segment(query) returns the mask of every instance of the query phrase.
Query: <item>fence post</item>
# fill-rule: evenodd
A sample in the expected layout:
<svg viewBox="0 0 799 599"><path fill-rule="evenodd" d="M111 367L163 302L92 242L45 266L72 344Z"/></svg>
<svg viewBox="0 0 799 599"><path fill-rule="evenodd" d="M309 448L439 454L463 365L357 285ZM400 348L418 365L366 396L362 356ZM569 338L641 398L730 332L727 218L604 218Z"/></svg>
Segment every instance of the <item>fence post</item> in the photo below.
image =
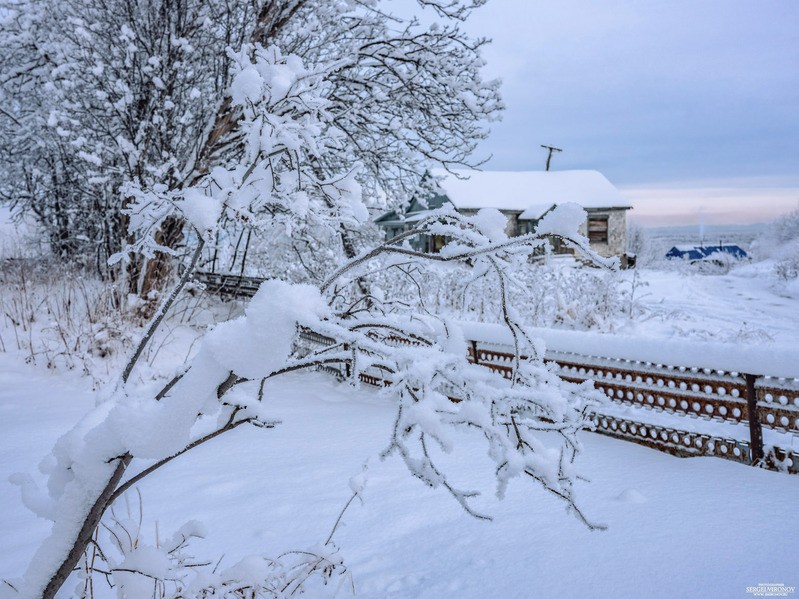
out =
<svg viewBox="0 0 799 599"><path fill-rule="evenodd" d="M479 361L477 347L477 343L475 340L471 340L472 360L474 364L479 364Z"/></svg>
<svg viewBox="0 0 799 599"><path fill-rule="evenodd" d="M752 465L757 465L763 460L764 456L762 430L757 407L757 395L755 385L757 376L749 374L744 375L746 383L746 396L748 412L748 417L750 433L750 445Z"/></svg>

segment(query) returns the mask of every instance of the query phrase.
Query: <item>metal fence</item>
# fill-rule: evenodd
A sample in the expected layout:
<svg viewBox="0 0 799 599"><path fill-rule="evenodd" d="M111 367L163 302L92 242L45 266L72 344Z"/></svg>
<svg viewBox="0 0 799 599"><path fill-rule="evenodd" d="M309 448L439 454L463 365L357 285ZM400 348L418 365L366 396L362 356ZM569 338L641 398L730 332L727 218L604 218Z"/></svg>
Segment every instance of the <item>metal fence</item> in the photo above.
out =
<svg viewBox="0 0 799 599"><path fill-rule="evenodd" d="M197 272L194 276L195 280L203 284L208 292L216 294L223 297L238 298L253 297L264 280L263 278L224 274L203 272Z"/></svg>
<svg viewBox="0 0 799 599"><path fill-rule="evenodd" d="M597 432L648 446L679 456L714 456L749 464L759 461L770 467L799 475L799 382L795 379L778 379L754 374L669 366L630 359L608 359L550 352L546 357L560 377L571 382L594 381L594 387L608 396L609 406L631 406L639 410L640 418L617 415L611 410L598 409L590 415ZM472 342L469 359L511 378L513 354L498 347ZM720 433L714 423L741 425L747 436ZM763 427L778 434L768 436L779 440L776 445L763 444ZM684 426L687 421L694 421L691 427Z"/></svg>
<svg viewBox="0 0 799 599"><path fill-rule="evenodd" d="M609 401L606 408L598 408L589 415L596 432L647 446L678 456L713 456L748 464L758 463L772 469L799 474L799 380L768 377L757 374L664 365L632 359L605 359L576 354L548 352L544 358L564 380L575 382L593 380L595 388L604 393ZM230 297L252 297L263 279L200 272L196 277L211 292ZM508 378L512 376L513 353L510 348L476 341L470 341L469 359ZM334 344L334 340L311 331L302 331L300 340L309 347ZM379 386L386 384L383 373L367 371L359 375L365 383ZM614 414L614 407L631 406L639 413L636 417ZM341 375L347 373L334 367L325 367L328 371ZM740 425L737 431L712 424ZM764 443L763 428L771 432Z"/></svg>

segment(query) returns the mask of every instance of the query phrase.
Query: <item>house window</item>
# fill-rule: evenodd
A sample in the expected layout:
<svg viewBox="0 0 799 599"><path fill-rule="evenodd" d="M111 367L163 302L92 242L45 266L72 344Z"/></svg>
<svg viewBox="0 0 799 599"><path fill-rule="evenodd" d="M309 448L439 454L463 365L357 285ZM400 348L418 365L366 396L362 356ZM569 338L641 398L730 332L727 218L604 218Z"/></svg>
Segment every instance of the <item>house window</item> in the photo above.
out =
<svg viewBox="0 0 799 599"><path fill-rule="evenodd" d="M588 236L589 242L596 243L608 243L608 216L590 216L588 219Z"/></svg>
<svg viewBox="0 0 799 599"><path fill-rule="evenodd" d="M433 235L430 239L429 251L433 253L439 253L443 247L446 243L446 237L439 235Z"/></svg>

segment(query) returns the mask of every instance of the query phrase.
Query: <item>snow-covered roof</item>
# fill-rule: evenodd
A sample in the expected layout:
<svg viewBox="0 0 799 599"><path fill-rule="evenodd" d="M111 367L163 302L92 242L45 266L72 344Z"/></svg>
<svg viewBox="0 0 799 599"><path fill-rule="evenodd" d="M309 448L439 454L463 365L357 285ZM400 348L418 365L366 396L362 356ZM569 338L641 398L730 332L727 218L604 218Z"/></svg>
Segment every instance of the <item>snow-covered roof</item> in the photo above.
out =
<svg viewBox="0 0 799 599"><path fill-rule="evenodd" d="M413 213L405 217L404 222L410 223L419 221L433 213L433 210L425 210Z"/></svg>
<svg viewBox="0 0 799 599"><path fill-rule="evenodd" d="M469 209L492 208L523 212L531 209L531 215L524 218L536 218L542 215L533 216L532 212L549 210L555 203L574 202L585 208L631 208L629 202L624 199L616 188L599 171L589 170L542 171L487 171L455 170L452 174L442 169L436 169L431 172L438 179L438 185L457 209Z"/></svg>
<svg viewBox="0 0 799 599"><path fill-rule="evenodd" d="M531 205L526 208L519 216L519 219L524 220L538 220L541 218L555 206L555 202L551 203L547 203Z"/></svg>

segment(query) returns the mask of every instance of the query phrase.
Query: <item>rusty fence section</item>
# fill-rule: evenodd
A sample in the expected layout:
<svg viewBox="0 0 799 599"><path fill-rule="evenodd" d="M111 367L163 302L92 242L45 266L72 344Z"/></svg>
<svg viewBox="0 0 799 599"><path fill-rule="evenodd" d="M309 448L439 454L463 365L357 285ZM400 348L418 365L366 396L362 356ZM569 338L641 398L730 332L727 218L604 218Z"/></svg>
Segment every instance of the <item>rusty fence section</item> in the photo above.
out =
<svg viewBox="0 0 799 599"><path fill-rule="evenodd" d="M749 465L757 463L772 469L799 475L799 380L780 379L706 369L675 367L632 360L612 360L581 355L550 352L544 358L562 379L572 382L594 381L594 387L606 395L608 402L589 413L595 432L644 445L677 456L715 456ZM470 341L469 361L494 370L506 378L512 377L514 355L506 348ZM335 340L306 329L300 333L300 342L309 349L334 344ZM386 384L385 375L367 370L359 375L362 381L375 387ZM783 443L764 445L762 428L773 431ZM641 411L638 417L613 413L614 409L629 406ZM324 366L324 370L339 376L347 375L346 371L333 366ZM403 344L415 344L411 341L397 338L392 341Z"/></svg>
<svg viewBox="0 0 799 599"><path fill-rule="evenodd" d="M607 408L599 407L590 415L597 432L644 445L679 456L714 456L749 464L760 462L771 468L799 474L799 381L708 369L676 367L628 359L609 359L549 351L545 359L564 380L575 382L593 380L595 388L606 395L609 401ZM512 374L513 354L502 348L473 342L469 352L471 360L510 378ZM614 406L635 408L639 417L614 413ZM776 434L763 441L763 428ZM768 444L768 439L779 439L773 446Z"/></svg>
<svg viewBox="0 0 799 599"><path fill-rule="evenodd" d="M573 382L594 381L594 387L607 396L608 404L598 407L589 415L596 432L643 445L678 456L713 456L748 464L761 464L773 469L799 474L799 379L773 378L757 374L670 366L631 359L614 359L550 351L544 358L562 379ZM210 292L229 297L253 297L263 279L211 273L197 273L196 277ZM512 376L513 354L507 347L470 341L469 360L493 370L507 378ZM310 348L334 344L335 340L311 331L303 330L299 342ZM364 382L377 386L385 385L384 374L367 371L359 375ZM340 376L347 373L334 366L324 366L324 370ZM632 407L636 417L624 412L624 407ZM414 342L397 338L398 344ZM763 428L768 433L764 442Z"/></svg>
<svg viewBox="0 0 799 599"><path fill-rule="evenodd" d="M194 274L194 279L204 285L207 291L223 297L234 298L250 298L254 296L264 279L262 278L234 275L204 272L198 272Z"/></svg>

